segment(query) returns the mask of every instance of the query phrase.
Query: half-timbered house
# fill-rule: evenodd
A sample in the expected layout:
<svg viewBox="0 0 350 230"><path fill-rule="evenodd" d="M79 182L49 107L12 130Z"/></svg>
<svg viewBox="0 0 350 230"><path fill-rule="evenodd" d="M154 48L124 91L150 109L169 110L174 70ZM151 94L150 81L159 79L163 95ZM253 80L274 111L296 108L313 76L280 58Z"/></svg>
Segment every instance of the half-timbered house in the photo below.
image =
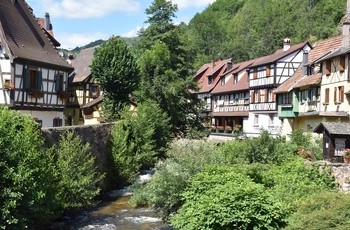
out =
<svg viewBox="0 0 350 230"><path fill-rule="evenodd" d="M95 79L91 74L90 66L92 62L95 47L80 50L80 52L76 58L72 60L72 65L74 68L74 72L70 75L69 80L69 94L72 95L72 100L68 104L65 113L69 125L80 125L97 124L101 122L101 104L103 100L103 96L99 86Z"/></svg>
<svg viewBox="0 0 350 230"><path fill-rule="evenodd" d="M291 46L290 40L287 37L284 41L283 49L277 50L274 54L260 58L262 59L249 67L249 81L250 99L249 116L247 120L245 120L244 127L244 132L249 136L255 136L259 135L261 129L269 129L272 135L280 133L281 123L278 118L277 109L277 104L275 97L274 90L280 85L290 78L301 65L304 51L308 51L311 49L311 45L307 42Z"/></svg>
<svg viewBox="0 0 350 230"><path fill-rule="evenodd" d="M40 27L29 5L23 0L0 0L0 99L0 103L25 114L29 114L44 127L55 126L60 126L64 124L64 117L63 113L66 103L66 98L61 96L66 91L67 85L68 74L72 71L72 67L60 56L55 47L48 37L44 29Z"/></svg>
<svg viewBox="0 0 350 230"><path fill-rule="evenodd" d="M217 127L223 127L223 129L228 131L228 132L237 130L241 130L243 125L243 120L248 118L249 112L249 89L248 74L246 69L256 61L256 59L234 64L233 64L232 68L226 71L221 75L219 83L215 87L212 91L212 118L211 125Z"/></svg>
<svg viewBox="0 0 350 230"><path fill-rule="evenodd" d="M231 59L229 59L223 60L219 59L216 61L212 61L212 63L207 63L202 66L197 72L195 75L195 81L197 82L199 89L198 91L191 93L197 94L198 98L206 102L206 113L202 116L207 116L211 115L212 111L212 103L211 92L217 84L219 81L222 74L229 69L231 69L233 64Z"/></svg>
<svg viewBox="0 0 350 230"><path fill-rule="evenodd" d="M304 52L303 57L303 63L292 77L285 82L275 90L278 101L278 115L282 122L282 135L288 136L295 130L301 129L305 131L309 131L316 127L323 119L320 115L321 101L320 103L321 85L321 81L322 75L320 65L317 61L323 57L339 47L342 39L341 36L337 36L322 41L316 42L310 52Z"/></svg>

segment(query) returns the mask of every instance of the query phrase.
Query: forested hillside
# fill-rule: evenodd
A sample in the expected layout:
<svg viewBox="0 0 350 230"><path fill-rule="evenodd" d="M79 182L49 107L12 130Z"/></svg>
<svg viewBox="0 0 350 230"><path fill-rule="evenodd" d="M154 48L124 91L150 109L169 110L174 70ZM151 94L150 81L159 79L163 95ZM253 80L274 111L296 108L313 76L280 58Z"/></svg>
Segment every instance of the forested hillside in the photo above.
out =
<svg viewBox="0 0 350 230"><path fill-rule="evenodd" d="M213 4L208 7L201 13L196 14L194 18L189 22L188 29L188 35L190 39L190 49L196 55L195 64L195 69L205 63L217 58L228 58L233 57L235 62L246 60L273 53L276 49L281 48L283 39L287 36L291 39L293 45L305 41L315 42L335 35L339 33L339 28L346 12L346 0L264 0L217 0Z"/></svg>

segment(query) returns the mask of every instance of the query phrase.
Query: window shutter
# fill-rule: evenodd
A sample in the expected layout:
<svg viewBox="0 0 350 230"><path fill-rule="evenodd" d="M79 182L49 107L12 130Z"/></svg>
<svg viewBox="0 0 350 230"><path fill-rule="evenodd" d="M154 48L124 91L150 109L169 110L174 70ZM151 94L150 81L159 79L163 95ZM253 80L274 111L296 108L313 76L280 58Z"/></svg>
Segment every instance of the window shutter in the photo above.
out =
<svg viewBox="0 0 350 230"><path fill-rule="evenodd" d="M28 69L24 69L24 73L23 88L25 89L29 89L30 87L30 71Z"/></svg>
<svg viewBox="0 0 350 230"><path fill-rule="evenodd" d="M270 76L270 68L271 68L269 64L267 67L266 65L266 76Z"/></svg>
<svg viewBox="0 0 350 230"><path fill-rule="evenodd" d="M325 91L325 103L329 103L329 88L326 88Z"/></svg>
<svg viewBox="0 0 350 230"><path fill-rule="evenodd" d="M338 101L337 100L337 87L334 87L334 102Z"/></svg>
<svg viewBox="0 0 350 230"><path fill-rule="evenodd" d="M345 68L345 56L341 56L340 58L339 69L340 72L344 72Z"/></svg>
<svg viewBox="0 0 350 230"><path fill-rule="evenodd" d="M60 91L60 75L59 74L55 74L55 91L58 92Z"/></svg>
<svg viewBox="0 0 350 230"><path fill-rule="evenodd" d="M254 75L253 76L255 80L257 77L257 68L255 68L254 71Z"/></svg>
<svg viewBox="0 0 350 230"><path fill-rule="evenodd" d="M331 73L331 61L329 60L330 61L326 61L326 75L330 75Z"/></svg>
<svg viewBox="0 0 350 230"><path fill-rule="evenodd" d="M272 102L275 102L275 96L274 91L273 89L271 93L272 97Z"/></svg>
<svg viewBox="0 0 350 230"><path fill-rule="evenodd" d="M344 102L344 86L341 86L339 89L339 98L340 102Z"/></svg>
<svg viewBox="0 0 350 230"><path fill-rule="evenodd" d="M261 102L261 90L258 90L258 102Z"/></svg>
<svg viewBox="0 0 350 230"><path fill-rule="evenodd" d="M251 99L251 103L254 103L255 101L255 97L254 99L255 95L254 97L255 93L254 95L254 90L251 91L251 97L250 95Z"/></svg>
<svg viewBox="0 0 350 230"><path fill-rule="evenodd" d="M37 89L41 90L42 88L42 71L38 71L37 74L38 74L37 85Z"/></svg>
<svg viewBox="0 0 350 230"><path fill-rule="evenodd" d="M268 91L269 90L265 89L264 94L264 102L268 102Z"/></svg>

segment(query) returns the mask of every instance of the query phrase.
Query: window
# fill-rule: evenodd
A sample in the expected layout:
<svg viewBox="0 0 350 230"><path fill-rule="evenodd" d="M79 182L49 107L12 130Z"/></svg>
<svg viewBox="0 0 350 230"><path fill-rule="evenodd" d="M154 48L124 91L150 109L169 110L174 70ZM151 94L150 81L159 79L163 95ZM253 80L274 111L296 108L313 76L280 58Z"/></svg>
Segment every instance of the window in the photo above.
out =
<svg viewBox="0 0 350 230"><path fill-rule="evenodd" d="M239 75L235 74L233 76L233 82L234 84L238 83L238 76Z"/></svg>
<svg viewBox="0 0 350 230"><path fill-rule="evenodd" d="M221 77L221 85L224 86L225 84L225 77L223 77L225 76Z"/></svg>
<svg viewBox="0 0 350 230"><path fill-rule="evenodd" d="M64 91L64 76L61 72L60 74L56 74L55 77L55 88L56 92Z"/></svg>
<svg viewBox="0 0 350 230"><path fill-rule="evenodd" d="M25 90L26 89L37 89L41 90L42 82L42 72L35 69L26 69L24 85Z"/></svg>
<svg viewBox="0 0 350 230"><path fill-rule="evenodd" d="M282 96L282 104L292 104L293 94L293 92L289 92L287 93L283 93Z"/></svg>
<svg viewBox="0 0 350 230"><path fill-rule="evenodd" d="M62 126L62 119L61 119L58 117L57 117L53 119L53 127L58 127Z"/></svg>
<svg viewBox="0 0 350 230"><path fill-rule="evenodd" d="M316 96L316 89L311 89L310 91L309 89L308 96L308 101L312 101L312 102L316 101L317 97Z"/></svg>
<svg viewBox="0 0 350 230"><path fill-rule="evenodd" d="M341 56L340 58L339 69L340 72L344 72L345 68L345 56Z"/></svg>
<svg viewBox="0 0 350 230"><path fill-rule="evenodd" d="M208 83L210 86L213 82L213 76L208 76Z"/></svg>
<svg viewBox="0 0 350 230"><path fill-rule="evenodd" d="M301 91L300 94L300 101L302 104L305 103L306 99L307 101L307 95L306 97L307 93L306 91Z"/></svg>
<svg viewBox="0 0 350 230"><path fill-rule="evenodd" d="M327 76L331 74L331 60L327 60L329 61L326 61L326 74Z"/></svg>
<svg viewBox="0 0 350 230"><path fill-rule="evenodd" d="M99 96L99 90L98 85L90 85L89 90L89 96L95 98Z"/></svg>
<svg viewBox="0 0 350 230"><path fill-rule="evenodd" d="M254 126L258 126L259 124L259 116L260 115L256 114L254 116Z"/></svg>
<svg viewBox="0 0 350 230"><path fill-rule="evenodd" d="M327 103L328 105L329 101L329 88L326 88L325 91L325 103Z"/></svg>

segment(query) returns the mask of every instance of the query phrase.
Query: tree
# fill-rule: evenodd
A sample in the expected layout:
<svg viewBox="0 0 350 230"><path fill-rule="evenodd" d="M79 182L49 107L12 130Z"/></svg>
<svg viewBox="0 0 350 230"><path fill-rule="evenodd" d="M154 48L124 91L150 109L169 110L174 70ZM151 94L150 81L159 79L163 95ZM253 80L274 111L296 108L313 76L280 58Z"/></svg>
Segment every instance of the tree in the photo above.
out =
<svg viewBox="0 0 350 230"><path fill-rule="evenodd" d="M91 67L92 76L96 79L104 93L104 111L107 119L115 119L118 113L118 110L128 103L130 95L137 88L140 79L138 66L134 57L131 53L125 41L119 37L111 37L108 42L95 49Z"/></svg>
<svg viewBox="0 0 350 230"><path fill-rule="evenodd" d="M177 6L171 4L171 1L161 0L155 0L150 7L146 9L146 14L151 15L147 21L151 25L140 32L140 38L138 44L139 48L142 53L140 61L141 71L141 86L136 98L141 102L148 99L157 102L161 109L166 112L170 119L174 132L186 130L189 127L197 126L200 124L198 107L200 102L195 96L190 93L190 90L196 88L196 84L190 76L190 57L185 48L186 44L184 37L180 37L180 31L184 28L180 26L176 26L171 22L177 10Z"/></svg>

